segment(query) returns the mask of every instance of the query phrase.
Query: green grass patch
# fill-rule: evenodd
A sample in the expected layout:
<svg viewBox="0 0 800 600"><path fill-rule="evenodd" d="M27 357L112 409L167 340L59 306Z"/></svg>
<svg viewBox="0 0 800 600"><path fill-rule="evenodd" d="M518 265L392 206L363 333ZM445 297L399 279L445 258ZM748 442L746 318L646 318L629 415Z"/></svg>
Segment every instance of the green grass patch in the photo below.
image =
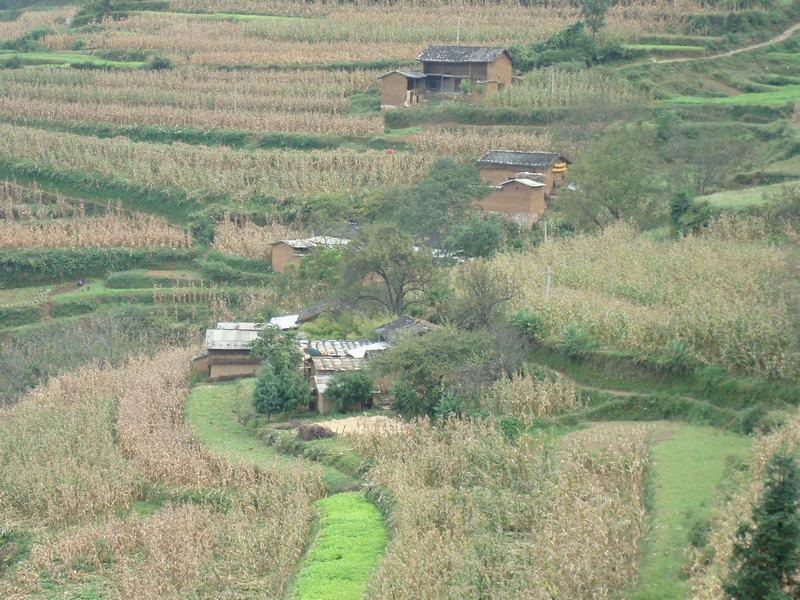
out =
<svg viewBox="0 0 800 600"><path fill-rule="evenodd" d="M0 67L12 65L20 66L35 65L65 65L78 67L83 66L96 68L117 69L132 69L143 68L148 63L137 61L116 61L104 59L90 54L75 52L22 52L11 50L0 50Z"/></svg>
<svg viewBox="0 0 800 600"><path fill-rule="evenodd" d="M645 542L645 552L639 572L639 584L631 597L635 600L657 600L682 599L690 596L690 587L682 572L685 551L689 543L691 531L702 525L708 518L710 508L733 461L740 461L745 457L750 446L750 440L746 437L709 428L683 425L666 441L655 444L651 449L652 489L652 524Z"/></svg>
<svg viewBox="0 0 800 600"><path fill-rule="evenodd" d="M744 411L759 407L766 409L790 409L800 402L800 386L790 382L734 375L720 368L709 366L699 368L693 372L678 374L661 373L656 368L633 357L618 353L599 352L582 359L569 358L556 350L542 347L530 354L531 361L544 365L562 373L581 384L599 388L623 391L642 395L653 394L664 396L689 396L727 410Z"/></svg>
<svg viewBox="0 0 800 600"><path fill-rule="evenodd" d="M201 385L192 390L186 401L185 412L186 419L201 442L233 461L242 460L261 466L303 465L309 468L317 468L311 461L280 453L277 449L262 442L256 435L255 427L244 425L237 420L237 414L252 412L252 395L255 384L254 377L231 382ZM353 489L359 485L354 479L337 469L325 464L319 464L322 480L326 490L330 493Z"/></svg>
<svg viewBox="0 0 800 600"><path fill-rule="evenodd" d="M291 597L295 600L355 600L363 597L370 577L377 566L389 537L378 508L359 493L352 492L331 496L315 503L320 515L318 534L302 564Z"/></svg>
<svg viewBox="0 0 800 600"><path fill-rule="evenodd" d="M277 467L298 464L298 459L283 456L256 438L252 430L237 421L235 411L240 403L251 396L256 380L251 378L227 383L201 385L194 388L187 397L185 405L185 419L200 442L232 461L244 461L260 466Z"/></svg>
<svg viewBox="0 0 800 600"><path fill-rule="evenodd" d="M669 105L690 105L701 104L724 105L775 105L796 103L800 102L800 84L783 86L773 91L766 92L746 93L734 96L716 97L680 96L666 99L659 101L660 104Z"/></svg>
<svg viewBox="0 0 800 600"><path fill-rule="evenodd" d="M785 185L793 183L800 183L800 181L795 182L790 182L758 186L736 190L729 190L695 198L699 201L705 201L716 207L726 209L734 210L764 205L769 202L769 196L780 192L781 188Z"/></svg>

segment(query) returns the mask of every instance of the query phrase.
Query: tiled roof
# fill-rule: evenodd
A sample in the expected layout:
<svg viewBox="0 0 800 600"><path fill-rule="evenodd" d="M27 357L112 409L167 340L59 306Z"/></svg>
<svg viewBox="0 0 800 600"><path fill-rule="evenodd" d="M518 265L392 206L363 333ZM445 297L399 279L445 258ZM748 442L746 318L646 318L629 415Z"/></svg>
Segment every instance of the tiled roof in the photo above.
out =
<svg viewBox="0 0 800 600"><path fill-rule="evenodd" d="M546 168L551 166L560 159L569 162L567 159L560 154L555 152L530 152L497 150L493 150L486 153L482 158L477 161L477 165L523 168Z"/></svg>
<svg viewBox="0 0 800 600"><path fill-rule="evenodd" d="M342 357L347 356L349 351L374 343L369 341L335 340L299 340L299 347L312 357L317 356L337 356Z"/></svg>
<svg viewBox="0 0 800 600"><path fill-rule="evenodd" d="M501 53L506 53L505 49L497 47L485 47L463 46L453 45L455 46L430 46L417 57L417 61L426 62L455 63L489 63L495 61Z"/></svg>
<svg viewBox="0 0 800 600"><path fill-rule="evenodd" d="M311 358L315 373L328 372L339 372L360 370L364 364L364 360L346 356L322 356Z"/></svg>

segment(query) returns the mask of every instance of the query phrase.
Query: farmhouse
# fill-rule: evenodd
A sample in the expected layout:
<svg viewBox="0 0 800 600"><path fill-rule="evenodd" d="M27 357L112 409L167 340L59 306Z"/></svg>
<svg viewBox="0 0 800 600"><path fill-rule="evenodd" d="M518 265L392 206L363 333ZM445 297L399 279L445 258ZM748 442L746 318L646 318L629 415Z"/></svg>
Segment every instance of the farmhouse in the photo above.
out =
<svg viewBox="0 0 800 600"><path fill-rule="evenodd" d="M311 253L314 249L323 248L335 248L340 247L349 243L348 239L329 236L317 236L305 239L282 240L273 244L271 248L271 264L273 272L284 273L291 266L299 267L302 257Z"/></svg>
<svg viewBox="0 0 800 600"><path fill-rule="evenodd" d="M478 202L479 206L486 211L499 213L523 225L536 221L543 213L547 206L545 190L545 176L538 173L517 172L513 177L494 186L491 194Z"/></svg>
<svg viewBox="0 0 800 600"><path fill-rule="evenodd" d="M499 150L491 150L475 163L485 183L495 186L516 178L520 178L522 173L536 173L544 175L544 191L546 199L556 194L558 189L564 182L564 176L571 161L559 153L534 151L530 152Z"/></svg>
<svg viewBox="0 0 800 600"><path fill-rule="evenodd" d="M257 338L259 332L263 325L256 323L219 322L214 329L207 329L205 341L206 353L194 358L192 362L192 368L193 372L207 375L209 381L218 381L237 378L254 376L260 364L260 360L250 357L250 347Z"/></svg>
<svg viewBox="0 0 800 600"><path fill-rule="evenodd" d="M407 106L417 103L428 96L438 94L453 94L462 92L462 81L481 86L484 94L490 94L510 86L512 82L512 65L510 56L504 48L462 46L430 46L416 58L422 65L422 71L392 71L381 76L381 106L386 107Z"/></svg>

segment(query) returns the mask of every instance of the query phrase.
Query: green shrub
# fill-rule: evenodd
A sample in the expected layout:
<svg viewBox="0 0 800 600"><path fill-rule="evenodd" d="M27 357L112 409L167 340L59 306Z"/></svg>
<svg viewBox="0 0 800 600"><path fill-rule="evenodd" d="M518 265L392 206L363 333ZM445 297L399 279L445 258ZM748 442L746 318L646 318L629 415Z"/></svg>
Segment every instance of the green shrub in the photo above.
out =
<svg viewBox="0 0 800 600"><path fill-rule="evenodd" d="M672 339L665 350L652 361L658 370L665 373L676 374L686 373L692 370L695 366L695 362L691 355L690 349L684 340L677 339Z"/></svg>
<svg viewBox="0 0 800 600"><path fill-rule="evenodd" d="M157 54L150 57L145 69L158 71L165 70L169 70L175 67L174 66L169 58L159 54Z"/></svg>
<svg viewBox="0 0 800 600"><path fill-rule="evenodd" d="M455 416L459 417L463 415L465 411L465 406L462 398L453 390L443 390L439 395L434 410L434 415L440 419L447 419L448 417Z"/></svg>
<svg viewBox="0 0 800 600"><path fill-rule="evenodd" d="M561 341L559 345L561 352L573 358L584 358L600 349L600 343L585 329L574 325L570 325L562 330L561 335Z"/></svg>
<svg viewBox="0 0 800 600"><path fill-rule="evenodd" d="M52 317L57 318L68 317L81 315L93 312L97 309L97 302L93 300L76 300L78 301L73 301L54 304L52 310Z"/></svg>
<svg viewBox="0 0 800 600"><path fill-rule="evenodd" d="M188 265L197 255L197 250L102 248L59 248L55 249L6 250L0 251L0 284L10 287L71 280L93 276L103 276L107 273L137 268L179 268Z"/></svg>
<svg viewBox="0 0 800 600"><path fill-rule="evenodd" d="M350 412L358 408L363 409L369 405L371 399L373 386L373 378L367 373L363 371L355 371L353 372L346 372L336 375L329 384L325 393L326 398L332 402L339 412Z"/></svg>
<svg viewBox="0 0 800 600"><path fill-rule="evenodd" d="M0 327L4 328L9 327L13 327L33 323L39 321L41 317L41 310L36 306L27 306L23 307L16 307L0 308Z"/></svg>
<svg viewBox="0 0 800 600"><path fill-rule="evenodd" d="M541 315L532 313L527 310L522 310L515 313L511 319L511 323L530 340L534 342L542 342L546 330L544 319Z"/></svg>
<svg viewBox="0 0 800 600"><path fill-rule="evenodd" d="M55 32L50 28L43 25L32 30L20 37L0 44L0 49L13 50L20 52L28 52L40 49L39 42L49 34Z"/></svg>
<svg viewBox="0 0 800 600"><path fill-rule="evenodd" d="M123 271L111 274L105 281L105 287L113 289L125 289L150 288L156 285L166 287L174 286L181 283L176 277L147 275L144 271L132 270L134 271Z"/></svg>

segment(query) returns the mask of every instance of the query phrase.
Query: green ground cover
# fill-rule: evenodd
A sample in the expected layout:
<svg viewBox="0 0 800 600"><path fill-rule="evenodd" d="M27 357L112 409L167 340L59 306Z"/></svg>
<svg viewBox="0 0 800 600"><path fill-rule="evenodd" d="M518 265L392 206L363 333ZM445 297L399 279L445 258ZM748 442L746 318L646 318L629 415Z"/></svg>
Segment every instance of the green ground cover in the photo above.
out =
<svg viewBox="0 0 800 600"><path fill-rule="evenodd" d="M362 493L351 492L334 495L315 503L320 516L319 532L301 566L291 597L296 600L355 600L363 596L370 577L377 566L389 537L379 511L375 505L366 500Z"/></svg>
<svg viewBox="0 0 800 600"><path fill-rule="evenodd" d="M784 185L800 182L788 182L782 183L751 187L737 190L729 190L695 198L699 201L707 201L712 205L720 208L729 209L738 209L756 206L763 205L769 202L769 196L779 192Z"/></svg>
<svg viewBox="0 0 800 600"><path fill-rule="evenodd" d="M185 410L185 419L196 435L199 441L231 461L244 461L263 466L276 466L296 464L299 460L281 455L272 448L260 442L249 429L237 421L234 410L243 397L251 395L255 384L255 379L245 379L229 383L199 385L193 389L186 399Z"/></svg>
<svg viewBox="0 0 800 600"><path fill-rule="evenodd" d="M280 453L275 447L265 444L256 435L256 427L243 425L236 419L239 411L252 413L252 395L255 384L254 377L230 382L201 385L192 390L186 401L185 415L187 421L196 433L200 441L231 460L242 460L261 465L277 465L301 464L311 468L320 467L324 486L330 494L359 487L358 482L337 468L322 463L318 464L304 459Z"/></svg>
<svg viewBox="0 0 800 600"><path fill-rule="evenodd" d="M682 573L685 549L709 516L709 510L733 462L741 461L746 455L751 443L746 437L705 427L682 425L666 440L656 444L651 448L652 481L652 519L651 528L645 542L645 552L639 572L640 583L631 597L635 600L658 600L681 599L689 597L689 586Z"/></svg>
<svg viewBox="0 0 800 600"><path fill-rule="evenodd" d="M11 50L0 50L0 67L5 63L12 60L24 65L89 65L100 68L119 69L143 68L148 63L137 61L116 61L104 59L85 53L64 51L60 52L22 52Z"/></svg>
<svg viewBox="0 0 800 600"><path fill-rule="evenodd" d="M800 85L787 85L768 92L745 93L733 96L717 97L681 96L660 100L659 104L670 105L698 104L737 105L773 105L800 102Z"/></svg>
<svg viewBox="0 0 800 600"><path fill-rule="evenodd" d="M0 289L0 308L13 307L17 307L37 300L46 295L49 288L39 286L34 287L27 287L4 289Z"/></svg>

